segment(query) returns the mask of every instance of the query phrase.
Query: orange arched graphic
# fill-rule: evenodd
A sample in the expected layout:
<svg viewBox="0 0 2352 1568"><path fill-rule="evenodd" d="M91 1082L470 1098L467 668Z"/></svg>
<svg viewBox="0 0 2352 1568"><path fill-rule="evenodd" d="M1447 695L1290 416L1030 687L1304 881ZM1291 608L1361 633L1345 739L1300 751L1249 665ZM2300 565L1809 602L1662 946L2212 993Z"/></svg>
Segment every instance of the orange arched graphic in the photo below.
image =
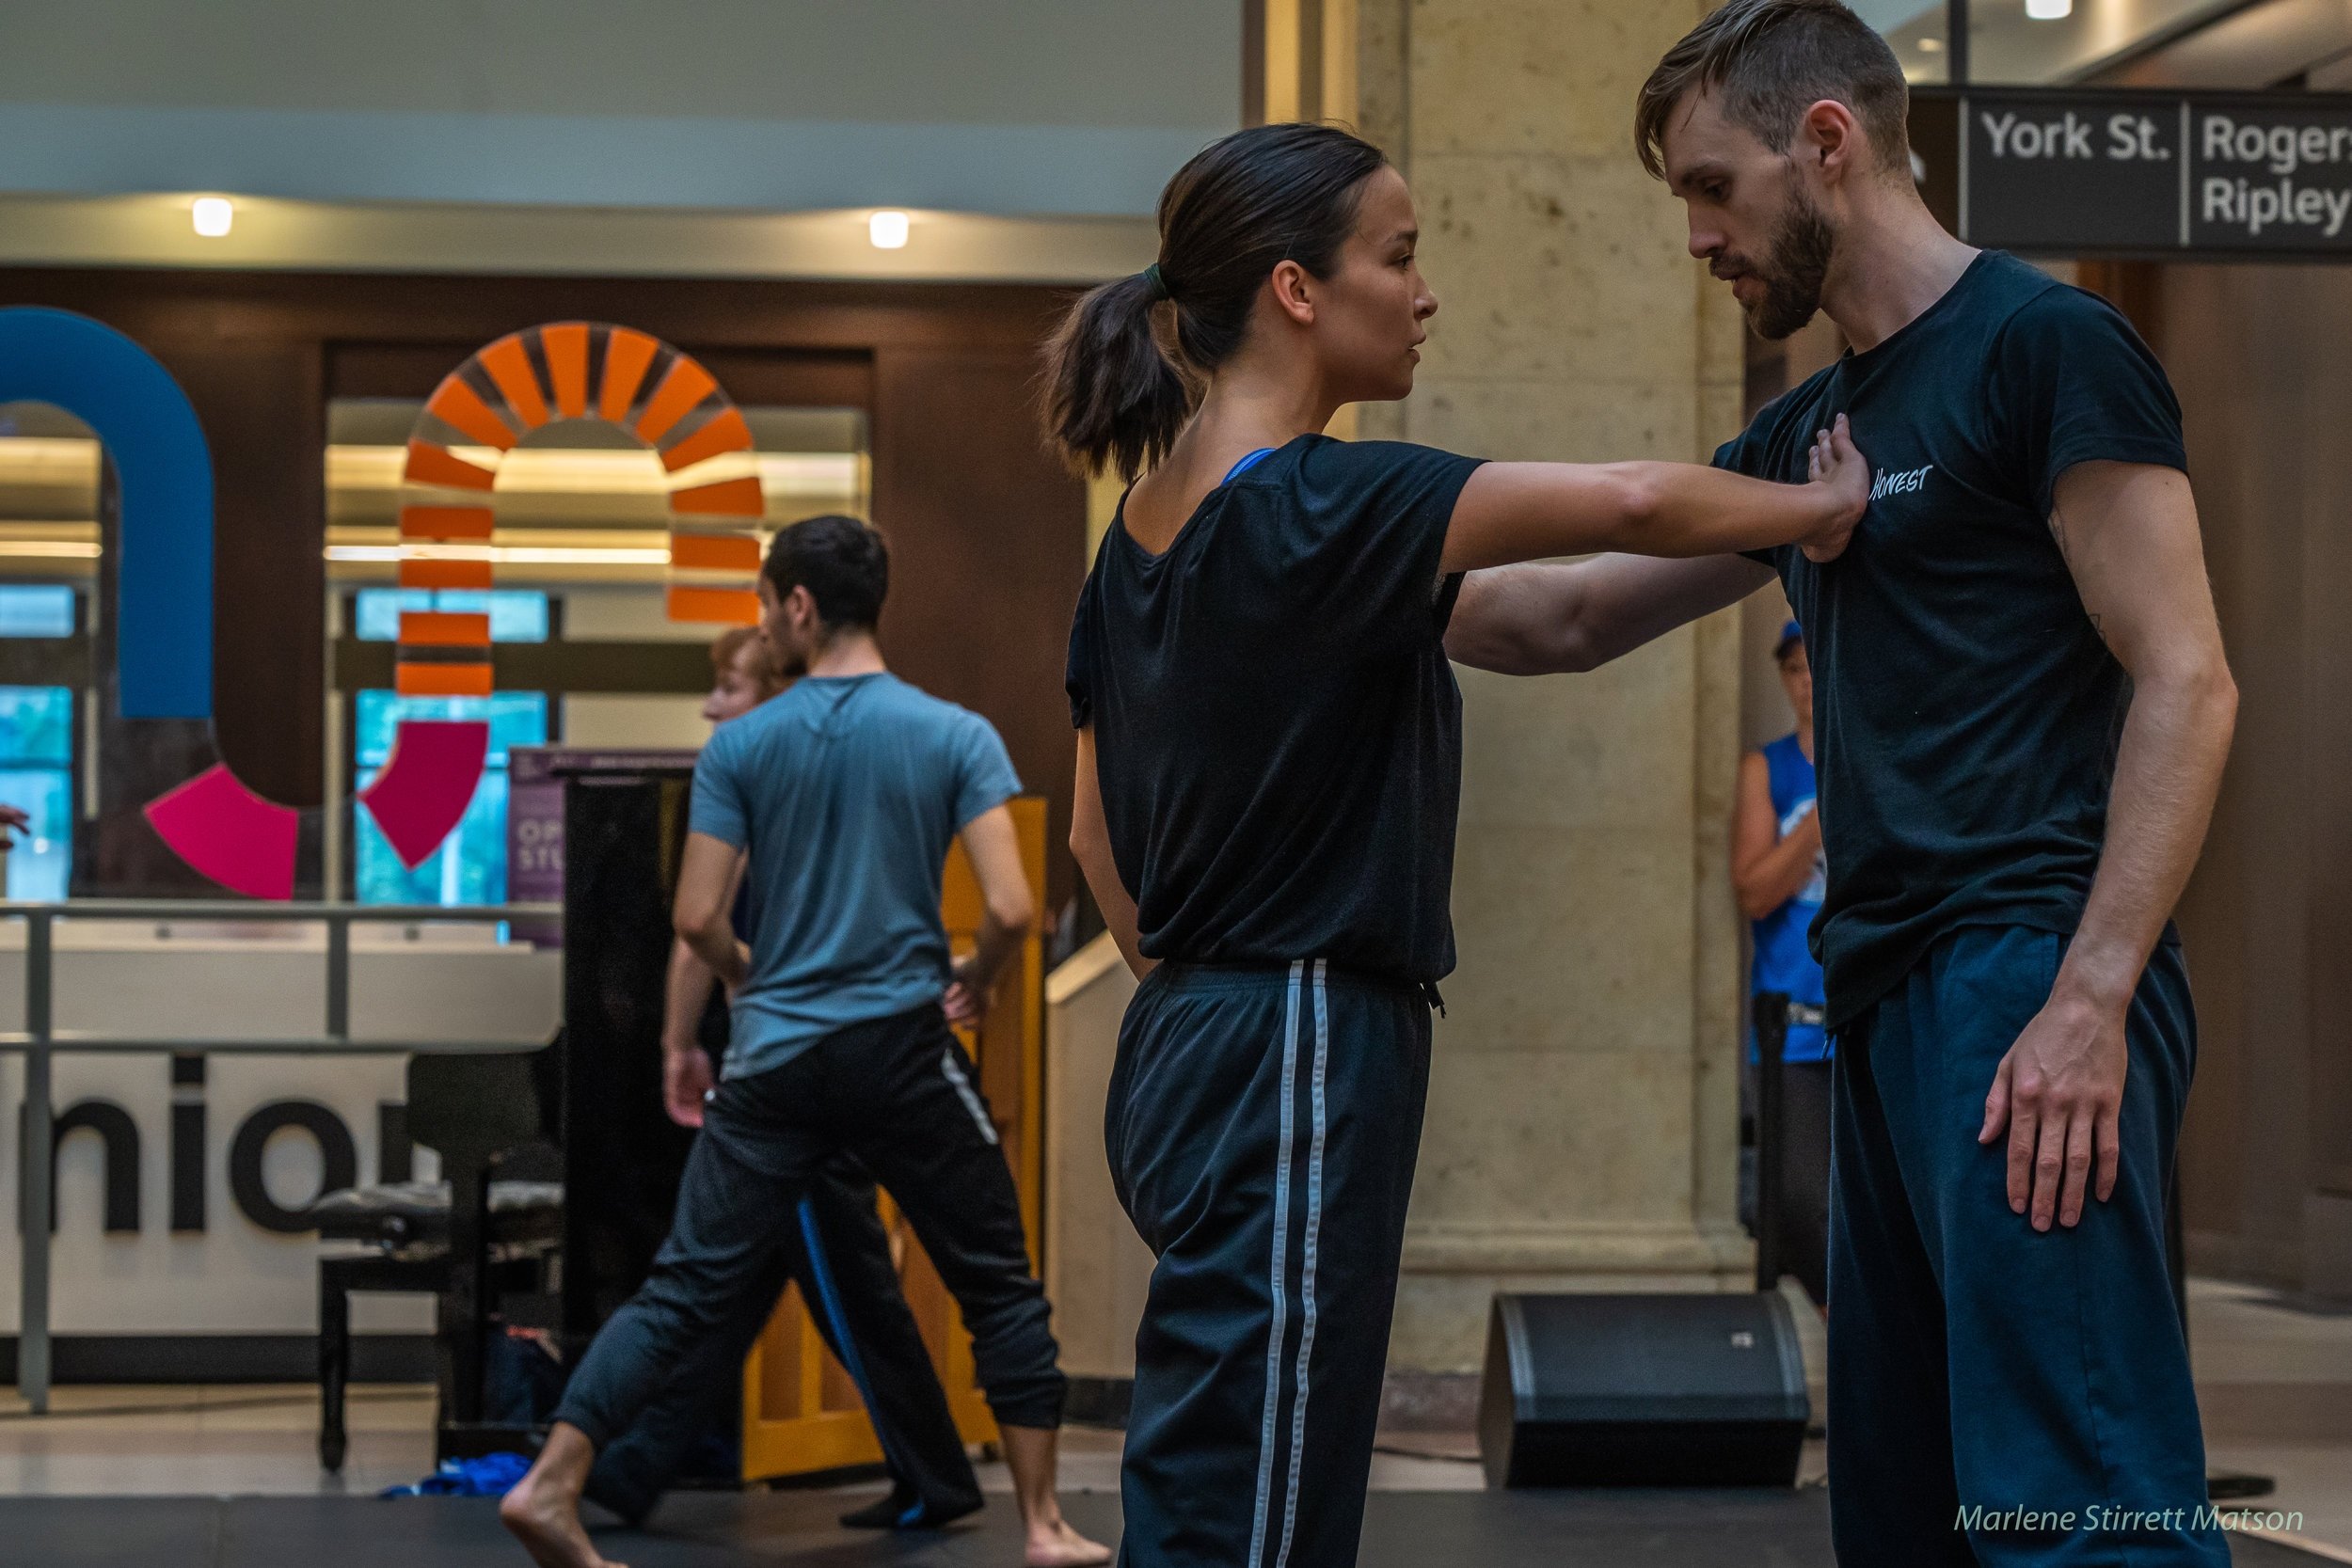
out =
<svg viewBox="0 0 2352 1568"><path fill-rule="evenodd" d="M494 585L494 489L501 459L529 433L556 420L594 418L626 430L660 454L669 482L670 568L665 609L673 621L755 625L764 495L756 473L713 480L694 472L705 462L754 449L747 422L708 372L695 360L647 334L608 324L564 322L533 326L489 343L442 379L412 430L403 474L398 583L403 589L486 591ZM416 866L441 845L470 803L486 754L486 725L403 721L386 771L360 798L406 865ZM427 609L401 613L395 687L404 697L486 697L494 688L489 615Z"/></svg>
<svg viewBox="0 0 2352 1568"><path fill-rule="evenodd" d="M611 324L563 322L527 328L485 346L440 382L412 431L404 473L399 583L404 588L487 590L494 581L491 495L501 458L526 435L555 420L595 418L628 431L660 454L670 482L670 571L665 610L673 621L755 625L764 495L756 474L710 480L692 471L712 459L754 450L749 425L710 373L694 359L646 334ZM402 614L395 687L405 696L481 696L494 689L487 615L427 610Z"/></svg>

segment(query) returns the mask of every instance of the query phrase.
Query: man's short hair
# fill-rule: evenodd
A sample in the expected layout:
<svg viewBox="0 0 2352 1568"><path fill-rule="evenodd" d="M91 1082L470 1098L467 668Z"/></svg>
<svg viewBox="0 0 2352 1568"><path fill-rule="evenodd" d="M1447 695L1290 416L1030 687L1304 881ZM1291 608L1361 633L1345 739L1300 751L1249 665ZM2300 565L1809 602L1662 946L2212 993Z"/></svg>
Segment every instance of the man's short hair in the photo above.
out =
<svg viewBox="0 0 2352 1568"><path fill-rule="evenodd" d="M1833 99L1851 108L1883 166L1909 174L1908 87L1887 40L1839 0L1729 0L1668 51L1645 85L1638 98L1635 135L1641 162L1653 176L1664 177L1664 136L1678 104L1693 90L1716 90L1727 118L1777 153L1789 150L1804 110L1817 102Z"/></svg>
<svg viewBox="0 0 2352 1568"><path fill-rule="evenodd" d="M762 571L780 600L798 587L808 588L820 621L830 627L871 629L877 625L888 590L888 551L880 532L856 518L826 514L788 525L772 538Z"/></svg>

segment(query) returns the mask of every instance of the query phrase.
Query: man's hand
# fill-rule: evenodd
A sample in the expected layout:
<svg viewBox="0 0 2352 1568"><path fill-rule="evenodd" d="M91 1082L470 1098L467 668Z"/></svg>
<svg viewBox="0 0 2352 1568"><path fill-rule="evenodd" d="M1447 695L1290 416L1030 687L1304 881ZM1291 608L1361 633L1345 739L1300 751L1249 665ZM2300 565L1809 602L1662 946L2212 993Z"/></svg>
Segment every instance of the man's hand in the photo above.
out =
<svg viewBox="0 0 2352 1568"><path fill-rule="evenodd" d="M2029 1216L2036 1231L2048 1231L2053 1222L2073 1228L2081 1219L2087 1184L2103 1203L2112 1197L2120 1164L2120 1112L2128 1066L2124 1008L2106 1006L2059 988L2001 1060L1987 1101L1981 1146L2008 1134L2007 1186L2011 1210Z"/></svg>
<svg viewBox="0 0 2352 1568"><path fill-rule="evenodd" d="M0 801L0 829L11 833L25 833L30 832L30 816L24 809ZM13 837L7 842L13 843Z"/></svg>
<svg viewBox="0 0 2352 1568"><path fill-rule="evenodd" d="M713 1088L714 1079L708 1053L696 1045L664 1051L663 1084L665 1108L672 1120L682 1127L701 1128L704 1118L705 1096Z"/></svg>
<svg viewBox="0 0 2352 1568"><path fill-rule="evenodd" d="M989 989L977 974L975 957L968 956L952 965L950 983L943 997L942 1006L950 1024L977 1030L983 1023L990 1000Z"/></svg>

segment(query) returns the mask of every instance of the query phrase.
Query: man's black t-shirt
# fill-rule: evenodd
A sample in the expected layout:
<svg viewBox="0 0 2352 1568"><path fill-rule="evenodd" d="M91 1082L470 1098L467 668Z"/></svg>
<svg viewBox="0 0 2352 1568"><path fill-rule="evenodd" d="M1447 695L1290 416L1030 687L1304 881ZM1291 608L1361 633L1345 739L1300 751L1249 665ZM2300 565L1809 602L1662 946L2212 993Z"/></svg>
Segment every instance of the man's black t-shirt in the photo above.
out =
<svg viewBox="0 0 2352 1568"><path fill-rule="evenodd" d="M1201 962L1273 962L1312 958L1407 981L1437 981L1454 967L1450 895L1461 756L1459 692L1440 641L1459 579L1440 580L1440 560L1455 500L1477 461L1417 446L1306 436L1291 442L1208 495L1164 554L1152 556L1114 521L1078 602L1066 678L1075 724L1093 728L1104 816L1121 880L1137 904L1143 954L1152 958Z"/></svg>
<svg viewBox="0 0 2352 1568"><path fill-rule="evenodd" d="M2101 851L2127 680L2089 617L2050 528L2054 487L2068 467L2095 459L2185 468L2179 405L2157 360L2112 307L2008 255L1986 252L1932 308L1868 353L1848 356L1764 409L1746 432L1716 453L1716 466L1782 482L1804 481L1810 436L1844 412L1875 474L1871 504L1844 556L1820 566L1790 546L1757 554L1778 571L1803 628L1812 671L1828 895L1812 932L1835 1028L1890 990L1940 935L1961 926L2007 923L2070 935L2077 926Z"/></svg>

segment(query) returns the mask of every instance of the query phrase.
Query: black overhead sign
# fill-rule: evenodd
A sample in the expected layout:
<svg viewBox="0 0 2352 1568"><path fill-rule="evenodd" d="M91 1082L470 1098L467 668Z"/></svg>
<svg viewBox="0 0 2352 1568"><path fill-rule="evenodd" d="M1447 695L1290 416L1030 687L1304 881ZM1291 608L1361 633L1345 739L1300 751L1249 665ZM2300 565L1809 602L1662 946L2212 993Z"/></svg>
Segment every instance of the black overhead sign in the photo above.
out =
<svg viewBox="0 0 2352 1568"><path fill-rule="evenodd" d="M1963 93L1921 93L1923 111L1937 100L1957 109L1958 216L1961 236L1972 244L2022 250L2187 256L2352 257L2352 96L2285 92L2259 95L1971 88Z"/></svg>

